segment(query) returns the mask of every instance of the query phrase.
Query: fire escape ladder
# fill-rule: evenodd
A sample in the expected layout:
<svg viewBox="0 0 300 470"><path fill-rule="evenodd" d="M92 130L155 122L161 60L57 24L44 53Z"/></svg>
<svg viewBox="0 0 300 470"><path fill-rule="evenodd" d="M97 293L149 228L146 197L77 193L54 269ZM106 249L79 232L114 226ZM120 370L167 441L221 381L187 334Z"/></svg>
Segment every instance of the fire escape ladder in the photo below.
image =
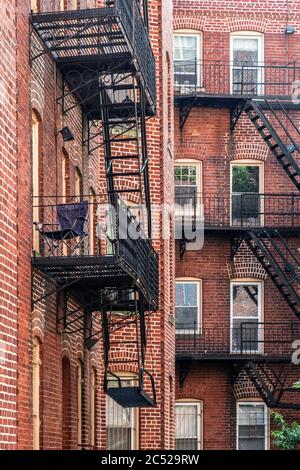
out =
<svg viewBox="0 0 300 470"><path fill-rule="evenodd" d="M260 396L264 401L268 407L275 408L298 410L300 409L300 402L293 396L300 392L291 386L287 388L286 383L292 368L292 364L285 364L281 365L279 370L275 370L278 365L266 364L260 364L254 361L250 361L245 364L245 370L248 376L254 385Z"/></svg>
<svg viewBox="0 0 300 470"><path fill-rule="evenodd" d="M295 186L300 192L300 169L293 155L296 152L300 153L300 146L288 130L286 124L279 115L277 111L284 115L285 119L291 126L296 133L300 136L300 132L285 108L279 100L270 101L266 99L259 103L249 99L244 110L264 141L267 145L278 162ZM279 129L283 137L275 130L274 125ZM267 116L261 105L268 111L269 116Z"/></svg>
<svg viewBox="0 0 300 470"><path fill-rule="evenodd" d="M104 392L124 408L139 407L151 407L156 405L156 395L154 381L152 374L145 369L147 339L146 338L146 316L144 299L141 297L136 302L136 307L135 316L131 323L131 330L125 335L118 336L118 332L114 331L114 314L109 312L109 308L102 308L102 312L104 363ZM116 375L115 371L120 370L127 370L128 366L133 370L137 371L137 378L128 382L128 378ZM121 356L119 353L121 343L122 345L122 351Z"/></svg>
<svg viewBox="0 0 300 470"><path fill-rule="evenodd" d="M299 320L300 318L300 297L297 288L297 284L299 280L299 273L298 269L299 263L286 243L277 230L276 235L276 240L266 231L261 232L247 231L244 238L248 246L256 258L263 267L280 293ZM289 257L293 261L289 262Z"/></svg>
<svg viewBox="0 0 300 470"><path fill-rule="evenodd" d="M137 82L136 77L132 76L130 78L131 87L126 78L122 92L126 95L120 106L119 100L114 101L114 96L103 87L100 95L101 117L103 129L103 140L108 194L110 203L114 206L119 196L125 199L130 199L129 194L136 194L134 201L138 201L139 208L145 207L147 216L148 232L149 238L151 238L151 208L147 146L146 123L146 103L144 90ZM144 215L144 211L140 212Z"/></svg>

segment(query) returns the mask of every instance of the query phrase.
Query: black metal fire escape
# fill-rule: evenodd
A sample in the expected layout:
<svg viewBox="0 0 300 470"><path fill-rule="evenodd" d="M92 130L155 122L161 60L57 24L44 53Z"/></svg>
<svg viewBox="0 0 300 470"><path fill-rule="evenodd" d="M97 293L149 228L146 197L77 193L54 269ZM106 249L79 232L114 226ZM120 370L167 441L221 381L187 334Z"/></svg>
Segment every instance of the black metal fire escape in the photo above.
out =
<svg viewBox="0 0 300 470"><path fill-rule="evenodd" d="M89 123L88 137L84 143L89 144L89 152L95 152L103 145L105 161L108 201L117 214L113 225L112 256L95 256L73 257L33 258L33 265L53 279L56 284L56 291L64 291L76 297L84 311L85 343L90 349L102 336L104 352L105 378L104 390L123 407L155 406L155 390L152 375L145 369L146 339L146 317L158 307L158 260L151 243L151 208L148 163L146 119L156 113L155 63L148 35L148 16L147 1L143 1L143 10L137 0L108 0L105 8L39 14L32 16L32 62L47 53L51 53L62 74L62 94L59 100L64 116L79 105ZM128 326L131 337L118 343L119 348L135 349L135 360L124 362L131 365L138 375L134 386L124 386L122 379L114 375L116 364L122 370L122 360L115 361L110 354L114 339L111 334L124 326ZM145 233L146 237L135 240L120 239L120 233L125 230L128 237L128 221L139 234ZM93 312L101 310L101 331L93 331ZM139 209L138 217L128 212L122 198L132 201ZM63 317L62 322L64 329L74 326L73 311Z"/></svg>

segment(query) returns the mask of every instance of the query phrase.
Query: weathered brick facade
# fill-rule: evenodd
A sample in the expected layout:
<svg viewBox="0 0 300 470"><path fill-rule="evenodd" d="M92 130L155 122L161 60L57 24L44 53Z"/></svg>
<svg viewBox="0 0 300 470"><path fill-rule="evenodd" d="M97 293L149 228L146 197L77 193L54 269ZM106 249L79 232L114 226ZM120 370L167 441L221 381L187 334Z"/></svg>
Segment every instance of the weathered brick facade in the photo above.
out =
<svg viewBox="0 0 300 470"><path fill-rule="evenodd" d="M230 34L236 32L253 32L264 34L264 63L286 63L290 61L299 61L300 27L300 14L298 2L271 1L265 2L215 1L174 0L174 30L186 30L200 35L202 61L230 64ZM175 160L201 162L202 195L224 198L230 198L230 166L233 161L251 160L264 163L263 180L265 193L295 192L295 188L258 134L247 116L242 115L234 131L230 133L230 111L224 107L220 110L202 106L192 108L182 131L179 130L179 109L175 113ZM247 248L242 246L232 262L231 257L231 236L206 232L203 250L185 252L183 259L179 258L179 246L176 247L176 278L197 278L202 280L202 326L204 333L211 331L223 333L228 337L230 328L230 280L259 279L264 283L264 322L297 320L257 260ZM203 449L236 449L236 399L256 400L260 398L248 377L239 377L233 388L231 382L234 373L228 362L208 362L204 360L194 361L191 366L181 361L177 361L176 399L185 400L192 399L202 401L203 407L201 445ZM299 248L298 240L289 238L288 243L296 252ZM291 111L290 114L299 128L299 111ZM287 24L294 26L296 32L290 35L284 34ZM298 416L296 411L286 413L290 417ZM183 386L178 382L184 377ZM178 335L178 342L183 340Z"/></svg>
<svg viewBox="0 0 300 470"><path fill-rule="evenodd" d="M99 194L106 198L106 184L103 175L103 155L101 151L88 155L87 146L81 144L87 133L87 123L78 106L63 117L60 100L62 77L51 56L46 54L29 63L31 38L31 48L40 47L40 41L34 33L30 38L30 7L42 12L81 8L102 7L105 2L92 0L79 2L27 1L16 2L16 6L1 1L1 70L1 148L1 366L0 392L1 396L0 447L6 449L32 449L34 445L33 426L34 415L32 382L35 364L33 360L33 344L39 344L39 371L40 377L39 400L40 428L39 445L40 449L78 449L78 443L88 448L91 444L91 371L96 373L95 426L96 430L94 448L106 449L106 399L103 389L103 361L101 340L91 353L84 346L83 332L67 336L56 322L67 310L78 310L75 300L61 293L49 295L43 301L36 301L53 290L54 284L31 266L32 242L32 219L42 212L40 208L32 214L32 177L31 150L35 146L31 134L32 114L37 123L38 147L39 204L56 204L55 195L68 197L76 193L78 175L82 176L81 191L82 195ZM168 240L163 241L159 233L153 243L159 255L160 271L160 294L159 309L149 320L149 346L146 366L154 375L157 393L157 407L139 412L139 448L172 448L174 444L173 406L175 394L174 324L169 319L174 316L173 295L174 261L174 244ZM172 3L150 1L149 6L150 35L157 66L157 114L147 125L150 167L151 204L159 206L163 201L173 204L172 113L170 84L172 79ZM78 366L81 370L81 439L78 439ZM69 125L75 139L65 143L59 131ZM115 336L120 341L130 333L130 329ZM79 310L70 320L83 313ZM163 229L159 220L159 232ZM125 357L120 348L120 357Z"/></svg>

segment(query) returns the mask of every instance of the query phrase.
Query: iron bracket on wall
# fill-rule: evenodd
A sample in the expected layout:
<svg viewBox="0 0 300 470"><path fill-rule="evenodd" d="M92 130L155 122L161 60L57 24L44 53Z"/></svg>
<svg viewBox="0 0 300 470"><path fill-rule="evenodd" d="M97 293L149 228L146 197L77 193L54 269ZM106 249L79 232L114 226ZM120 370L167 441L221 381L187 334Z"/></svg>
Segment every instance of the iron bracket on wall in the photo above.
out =
<svg viewBox="0 0 300 470"><path fill-rule="evenodd" d="M187 377L190 370L191 364L192 364L192 360L187 361L183 360L185 361L179 361L179 382L180 388L183 388L184 383Z"/></svg>
<svg viewBox="0 0 300 470"><path fill-rule="evenodd" d="M188 104L184 106L181 106L180 108L179 125L180 131L182 131L187 120L193 107L194 107L197 97L195 96L191 98L190 97Z"/></svg>
<svg viewBox="0 0 300 470"><path fill-rule="evenodd" d="M230 114L230 130L233 131L238 122L238 121L244 110L246 103L246 101L244 100L238 104L235 108L231 109Z"/></svg>
<svg viewBox="0 0 300 470"><path fill-rule="evenodd" d="M244 232L243 232L238 236L232 237L231 242L231 260L233 260L241 245L244 240Z"/></svg>

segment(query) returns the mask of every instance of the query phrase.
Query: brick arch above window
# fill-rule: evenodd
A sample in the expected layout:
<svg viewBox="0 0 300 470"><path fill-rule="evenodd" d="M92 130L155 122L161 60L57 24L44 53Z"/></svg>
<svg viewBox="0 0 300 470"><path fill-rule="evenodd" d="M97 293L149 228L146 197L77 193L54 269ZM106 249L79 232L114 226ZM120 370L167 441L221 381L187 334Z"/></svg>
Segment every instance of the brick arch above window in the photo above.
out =
<svg viewBox="0 0 300 470"><path fill-rule="evenodd" d="M251 160L266 161L268 156L269 151L266 145L258 143L245 142L241 142L234 145L230 145L228 152L228 157L230 161L242 160L244 159Z"/></svg>
<svg viewBox="0 0 300 470"><path fill-rule="evenodd" d="M176 30L189 29L187 30L203 31L205 26L206 21L206 17L197 15L186 15L182 14L184 15L175 15L173 22L174 33Z"/></svg>
<svg viewBox="0 0 300 470"><path fill-rule="evenodd" d="M240 247L233 260L228 262L227 265L229 279L233 280L236 279L240 279L251 278L259 280L264 280L267 278L267 274L261 265L254 256L244 241Z"/></svg>
<svg viewBox="0 0 300 470"><path fill-rule="evenodd" d="M231 32L236 32L247 31L251 32L264 33L267 31L269 24L269 20L264 18L227 18L229 30Z"/></svg>
<svg viewBox="0 0 300 470"><path fill-rule="evenodd" d="M255 398L256 399L260 398L259 394L258 392L245 371L242 370L239 374L237 379L234 384L233 388L233 392L236 400L251 399Z"/></svg>
<svg viewBox="0 0 300 470"><path fill-rule="evenodd" d="M44 341L45 319L45 317L43 312L38 309L34 309L32 313L32 335L33 337L37 337L42 344Z"/></svg>

